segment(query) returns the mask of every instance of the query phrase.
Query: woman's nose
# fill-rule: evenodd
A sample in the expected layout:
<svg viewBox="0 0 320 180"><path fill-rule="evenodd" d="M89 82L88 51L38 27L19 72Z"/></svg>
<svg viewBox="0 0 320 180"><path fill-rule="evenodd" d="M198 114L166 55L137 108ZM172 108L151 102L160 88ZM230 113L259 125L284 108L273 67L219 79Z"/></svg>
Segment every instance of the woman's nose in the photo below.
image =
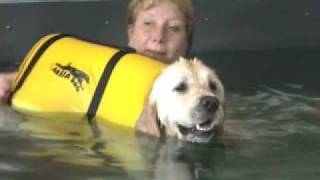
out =
<svg viewBox="0 0 320 180"><path fill-rule="evenodd" d="M151 38L152 42L156 43L160 43L161 44L165 42L166 41L165 28L163 27L156 27L158 28L154 28L152 34Z"/></svg>

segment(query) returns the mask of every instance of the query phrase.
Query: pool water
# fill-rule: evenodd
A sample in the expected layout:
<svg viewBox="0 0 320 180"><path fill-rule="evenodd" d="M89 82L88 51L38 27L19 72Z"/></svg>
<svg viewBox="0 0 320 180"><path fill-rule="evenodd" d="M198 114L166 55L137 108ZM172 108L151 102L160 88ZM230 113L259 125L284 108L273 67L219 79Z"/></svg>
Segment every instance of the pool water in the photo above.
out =
<svg viewBox="0 0 320 180"><path fill-rule="evenodd" d="M215 67L226 87L226 94L227 104L224 143L212 141L206 144L195 144L183 142L173 139L166 140L137 135L131 130L118 127L106 127L100 126L102 132L100 136L93 136L87 123L78 119L73 119L66 121L59 118L53 119L46 119L42 117L28 118L15 114L9 107L3 106L0 110L0 175L1 179L133 179L186 180L190 179L263 180L284 180L319 179L320 175L319 167L320 163L320 96L317 83L313 81L315 70L315 61L304 60L300 65L300 57L306 58L310 56L310 52L300 51L298 56L294 55L297 51L274 53L256 52L248 53L238 52L202 53L198 57L206 59L208 63ZM285 57L292 57L292 61L284 68ZM319 57L313 53L313 58Z"/></svg>

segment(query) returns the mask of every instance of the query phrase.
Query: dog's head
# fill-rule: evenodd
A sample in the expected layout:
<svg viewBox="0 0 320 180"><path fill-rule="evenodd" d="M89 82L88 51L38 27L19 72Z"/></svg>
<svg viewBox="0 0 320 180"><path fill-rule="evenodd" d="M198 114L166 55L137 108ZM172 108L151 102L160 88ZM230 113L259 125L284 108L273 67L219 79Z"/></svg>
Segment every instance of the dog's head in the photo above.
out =
<svg viewBox="0 0 320 180"><path fill-rule="evenodd" d="M212 137L221 133L223 129L224 111L224 89L222 84L213 70L206 66L199 60L195 59L191 60L180 58L180 60L168 66L155 81L145 108L137 124L136 128L140 131L156 136L160 136L161 132L168 136L177 136L179 139L194 142L208 142Z"/></svg>

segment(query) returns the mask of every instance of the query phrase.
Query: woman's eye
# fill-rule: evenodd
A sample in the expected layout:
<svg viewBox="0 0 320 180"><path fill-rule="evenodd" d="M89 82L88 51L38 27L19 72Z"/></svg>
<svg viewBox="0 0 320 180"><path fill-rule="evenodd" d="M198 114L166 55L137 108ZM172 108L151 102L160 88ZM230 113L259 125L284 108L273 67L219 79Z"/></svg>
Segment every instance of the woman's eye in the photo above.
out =
<svg viewBox="0 0 320 180"><path fill-rule="evenodd" d="M144 20L143 25L147 26L151 26L153 23L150 21L145 21Z"/></svg>
<svg viewBox="0 0 320 180"><path fill-rule="evenodd" d="M178 32L182 29L181 28L180 26L172 25L173 26L169 26L170 30L174 32Z"/></svg>

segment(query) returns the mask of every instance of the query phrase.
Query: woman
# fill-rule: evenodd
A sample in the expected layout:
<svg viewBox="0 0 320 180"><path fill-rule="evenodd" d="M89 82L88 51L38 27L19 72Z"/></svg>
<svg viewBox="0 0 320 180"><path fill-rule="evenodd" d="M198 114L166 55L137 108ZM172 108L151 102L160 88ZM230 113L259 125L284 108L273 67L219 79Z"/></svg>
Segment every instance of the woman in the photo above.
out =
<svg viewBox="0 0 320 180"><path fill-rule="evenodd" d="M128 8L128 46L132 47L139 53L159 60L166 63L171 63L180 56L185 56L189 51L191 47L193 27L194 23L194 9L191 0L130 0ZM14 78L15 78L16 72L11 73L4 73L0 74L0 104L6 103L10 89L10 85Z"/></svg>
<svg viewBox="0 0 320 180"><path fill-rule="evenodd" d="M185 56L191 47L194 13L192 4L190 0L133 0L129 3L128 14L128 34L129 40L128 45L136 49L137 52L169 63L181 56Z"/></svg>

